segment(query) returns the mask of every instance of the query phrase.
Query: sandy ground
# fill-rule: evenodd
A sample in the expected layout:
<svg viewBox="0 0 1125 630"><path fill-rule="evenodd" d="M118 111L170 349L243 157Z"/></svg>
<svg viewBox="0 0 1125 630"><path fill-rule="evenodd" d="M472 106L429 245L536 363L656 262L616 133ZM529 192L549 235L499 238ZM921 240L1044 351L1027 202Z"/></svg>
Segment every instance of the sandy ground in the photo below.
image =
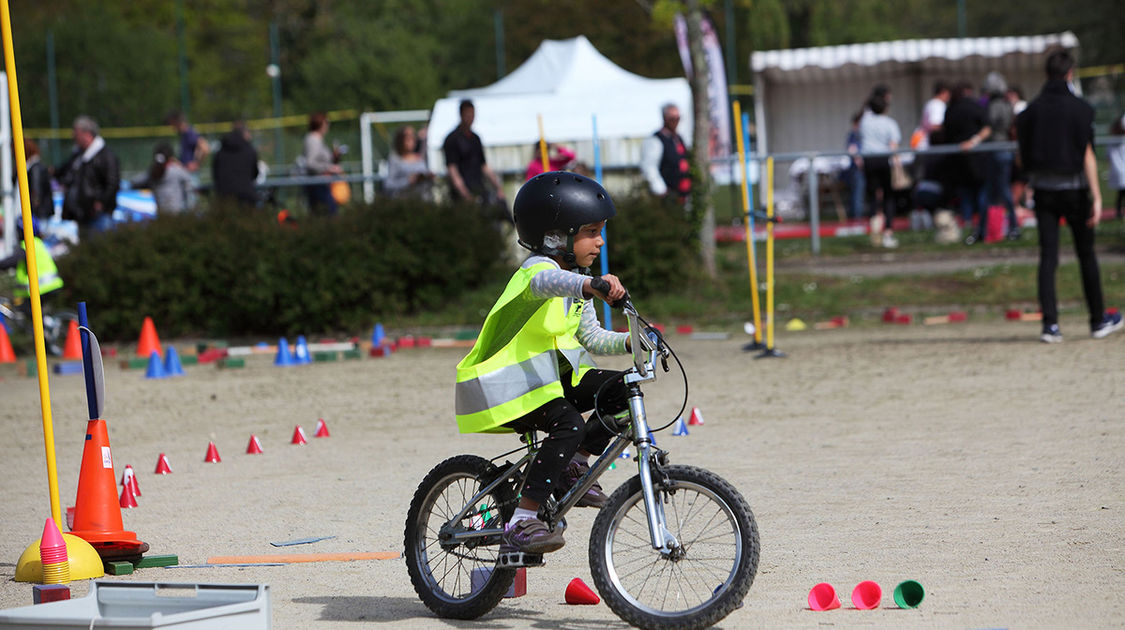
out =
<svg viewBox="0 0 1125 630"><path fill-rule="evenodd" d="M662 437L675 462L705 466L735 483L755 510L763 544L759 573L743 607L721 623L723 628L782 627L1100 628L1125 626L1125 417L1125 334L1096 342L1085 337L1081 315L1064 319L1067 342L1052 347L1036 342L1038 324L991 321L939 327L887 326L782 334L778 346L791 354L786 360L756 361L739 351L743 336L720 342L671 337L689 372L692 404L701 408L707 422L686 437ZM496 454L515 445L511 436L458 436L451 414L453 368L463 349L417 349L383 359L276 369L267 357L254 357L242 371L194 365L183 378L150 382L141 372L106 369L106 409L118 478L126 463L139 472L140 507L124 511L125 524L159 553L177 553L183 564L199 564L216 555L401 550L405 512L416 484L437 461L458 453ZM563 604L564 585L576 575L591 583L586 558L591 512L578 509L571 519L567 547L549 557L548 566L529 571L527 597L507 601L477 622L448 622L435 618L416 598L401 559L246 568L148 569L110 580L270 584L274 627L505 628L624 628L607 606L573 607ZM31 586L11 580L21 550L39 535L49 507L36 381L18 377L13 366L0 366L0 408L3 514L0 531L0 608L31 604ZM86 418L82 379L75 376L51 376L62 505L73 505ZM661 417L678 407L681 384L667 377L647 390L651 416ZM807 589L823 580L835 585L846 607L822 614L806 610ZM875 580L884 587L883 607L875 611L851 610L847 595L860 580ZM918 610L895 609L889 590L902 579L918 579L927 590ZM288 444L296 423L310 432L322 416L333 434L300 447ZM279 550L268 542L332 535L333 540ZM158 453L166 452L175 473L153 475ZM264 455L244 455L251 432L262 438ZM632 473L620 467L602 480L610 490ZM222 464L202 462L210 439L218 445ZM73 584L75 597L88 592L88 581Z"/></svg>

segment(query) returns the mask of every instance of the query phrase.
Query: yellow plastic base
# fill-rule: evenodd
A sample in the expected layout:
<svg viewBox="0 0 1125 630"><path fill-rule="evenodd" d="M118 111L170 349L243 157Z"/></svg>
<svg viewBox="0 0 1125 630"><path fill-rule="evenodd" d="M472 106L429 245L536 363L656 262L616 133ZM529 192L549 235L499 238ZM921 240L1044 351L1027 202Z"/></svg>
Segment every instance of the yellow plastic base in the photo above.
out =
<svg viewBox="0 0 1125 630"><path fill-rule="evenodd" d="M71 581L83 579L99 578L104 576L104 567L102 559L94 548L86 540L64 532L63 537L67 547L70 575ZM43 583L43 570L40 557L40 541L36 539L23 553L18 561L15 574L15 580L20 582Z"/></svg>

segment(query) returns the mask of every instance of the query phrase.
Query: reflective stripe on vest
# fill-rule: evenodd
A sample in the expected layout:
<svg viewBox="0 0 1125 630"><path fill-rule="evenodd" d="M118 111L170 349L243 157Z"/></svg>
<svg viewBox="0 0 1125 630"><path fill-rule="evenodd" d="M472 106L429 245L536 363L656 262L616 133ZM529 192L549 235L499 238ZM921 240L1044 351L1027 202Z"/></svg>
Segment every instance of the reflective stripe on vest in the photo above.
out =
<svg viewBox="0 0 1125 630"><path fill-rule="evenodd" d="M57 271L57 268L45 244L42 240L36 237L34 241L35 247L39 291L41 295L58 289L63 286L63 282ZM30 297L30 285L27 270L26 257L18 262L16 270L16 286L12 293L17 297ZM25 243L21 240L21 246L26 251Z"/></svg>
<svg viewBox="0 0 1125 630"><path fill-rule="evenodd" d="M511 432L504 424L523 416L549 401L563 395L558 362L560 353L572 367L569 376L575 385L595 363L574 337L581 320L582 301L561 298L539 299L530 297L530 279L541 270L556 268L549 263L541 263L516 272L489 314L473 349L458 365L455 408L460 432Z"/></svg>

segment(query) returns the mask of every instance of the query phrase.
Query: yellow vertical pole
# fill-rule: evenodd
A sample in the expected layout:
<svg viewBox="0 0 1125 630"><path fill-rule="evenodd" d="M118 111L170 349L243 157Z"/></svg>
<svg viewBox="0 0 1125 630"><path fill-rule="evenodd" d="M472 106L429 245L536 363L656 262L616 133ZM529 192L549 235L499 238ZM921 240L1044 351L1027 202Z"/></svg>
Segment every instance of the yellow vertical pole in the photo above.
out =
<svg viewBox="0 0 1125 630"><path fill-rule="evenodd" d="M27 266L39 389L40 393L42 422L52 517L58 525L63 523L59 501L53 428L48 381L40 295L33 229L28 192L29 192L21 115L8 0L0 0L0 33L2 37L13 138L24 232L24 243Z"/></svg>
<svg viewBox="0 0 1125 630"><path fill-rule="evenodd" d="M746 150L743 132L741 110L739 101L735 100L732 105L736 128L737 146L740 167L742 171L741 183L742 203L746 233L746 244L751 293L754 328L754 340L759 344L762 340L759 291L758 284L753 239L749 214L753 210L750 206L748 172L746 165Z"/></svg>
<svg viewBox="0 0 1125 630"><path fill-rule="evenodd" d="M547 146L544 133L543 122L541 114L537 114L539 137L539 147L541 163L543 171L546 172L550 170L549 165Z"/></svg>
<svg viewBox="0 0 1125 630"><path fill-rule="evenodd" d="M774 214L774 159L770 156L767 160L767 187L766 191L767 207L767 259L766 263L767 269L767 337L766 344L769 351L774 350L774 224L773 220Z"/></svg>

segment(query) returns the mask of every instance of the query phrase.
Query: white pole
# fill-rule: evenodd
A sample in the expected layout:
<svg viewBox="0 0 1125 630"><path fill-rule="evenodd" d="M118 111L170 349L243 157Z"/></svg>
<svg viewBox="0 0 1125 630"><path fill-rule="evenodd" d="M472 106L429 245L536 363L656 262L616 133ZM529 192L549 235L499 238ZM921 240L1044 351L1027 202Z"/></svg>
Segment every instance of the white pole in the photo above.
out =
<svg viewBox="0 0 1125 630"><path fill-rule="evenodd" d="M372 178L374 174L374 161L371 132L371 125L375 114L369 112L365 112L360 115L359 121L361 134L361 151L362 173L364 177L363 186L364 201L369 204L374 202L374 182Z"/></svg>
<svg viewBox="0 0 1125 630"><path fill-rule="evenodd" d="M8 256L15 250L15 214L12 155L12 134L10 116L10 105L7 94L7 78L6 73L0 73L0 131L0 194L2 201L4 228L3 251L4 256Z"/></svg>

